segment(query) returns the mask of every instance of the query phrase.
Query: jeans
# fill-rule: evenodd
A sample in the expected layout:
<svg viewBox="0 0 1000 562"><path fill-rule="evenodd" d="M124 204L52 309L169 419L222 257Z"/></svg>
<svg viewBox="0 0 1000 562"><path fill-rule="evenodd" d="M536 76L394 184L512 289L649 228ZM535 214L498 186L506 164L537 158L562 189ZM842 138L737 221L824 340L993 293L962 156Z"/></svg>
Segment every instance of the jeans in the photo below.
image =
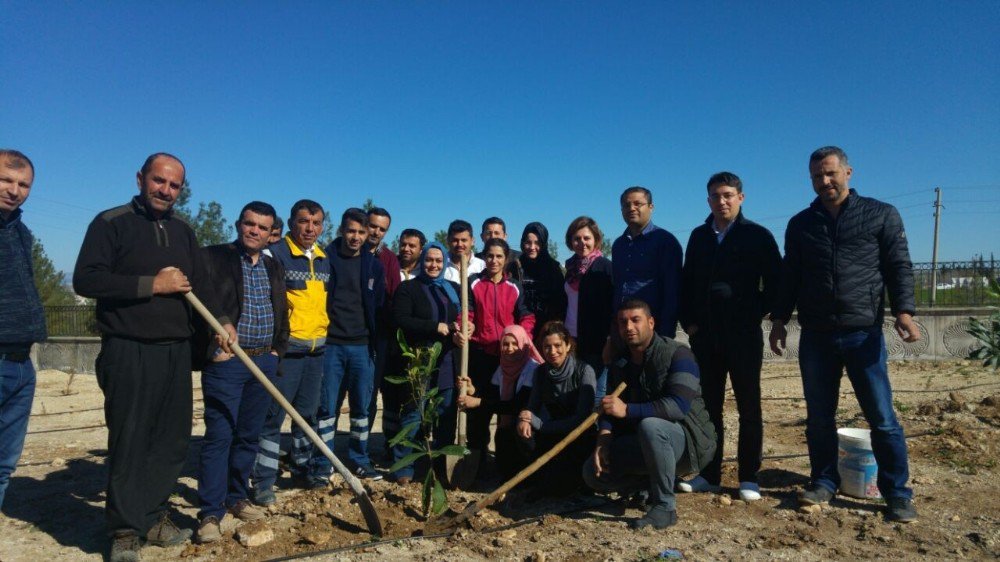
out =
<svg viewBox="0 0 1000 562"><path fill-rule="evenodd" d="M582 476L585 483L595 491L632 493L648 489L650 505L663 505L669 510L676 510L674 486L676 472L687 472L689 464L685 456L686 438L684 430L680 423L655 417L647 417L638 422L636 432L615 436L610 445L610 473L605 472L599 477L595 475L595 468L592 453L583 466Z"/></svg>
<svg viewBox="0 0 1000 562"><path fill-rule="evenodd" d="M36 374L31 360L17 362L0 359L0 508L2 506L11 475L14 471L22 451L28 424L36 383Z"/></svg>
<svg viewBox="0 0 1000 562"><path fill-rule="evenodd" d="M339 405L338 394L342 386L347 389L350 412L350 436L348 448L348 458L356 466L370 467L371 463L368 455L367 444L369 433L368 411L374 386L374 364L367 344L357 345L328 344L325 355L323 379L320 393L321 399L318 417L318 434L333 451ZM332 471L329 460L320 453L314 452L313 460L314 476L325 477L330 475Z"/></svg>
<svg viewBox="0 0 1000 562"><path fill-rule="evenodd" d="M322 348L310 353L300 350L290 349L280 363L280 375L274 381L279 390L315 431L323 371L324 352ZM252 480L256 491L269 491L276 482L279 467L280 445L280 430L287 414L276 401L272 401L268 409L259 439L259 449L252 473ZM293 424L291 431L291 450L289 455L293 472L303 477L308 474L313 445L298 424Z"/></svg>
<svg viewBox="0 0 1000 562"><path fill-rule="evenodd" d="M887 354L881 326L871 328L824 331L803 329L800 341L800 366L807 409L807 423L806 436L810 459L812 483L835 492L841 483L838 468L838 444L836 417L841 377L845 368L871 432L872 448L878 467L877 485L884 498L912 498L912 490L906 486L909 477L907 451L903 429L894 414L891 389L887 369Z"/></svg>
<svg viewBox="0 0 1000 562"><path fill-rule="evenodd" d="M437 449L454 443L455 433L455 411L455 388L440 390L439 395L442 399L437 409L438 422L433 435L433 447ZM420 421L420 412L411 399L404 404L400 420L401 428L409 424ZM400 443L391 447L393 463L397 462L412 452L412 449ZM410 464L393 473L394 478L405 477L414 477L414 464ZM419 425L409 432L408 438L412 440L419 432ZM387 441L396 435L386 433Z"/></svg>
<svg viewBox="0 0 1000 562"><path fill-rule="evenodd" d="M201 448L198 478L199 506L199 520L212 515L222 519L226 509L249 497L249 476L258 452L259 437L272 399L264 388L240 360L234 357L226 361L210 363L203 371L202 386L205 407L204 418L206 429ZM271 381L275 382L278 360L276 355L268 353L251 359Z"/></svg>

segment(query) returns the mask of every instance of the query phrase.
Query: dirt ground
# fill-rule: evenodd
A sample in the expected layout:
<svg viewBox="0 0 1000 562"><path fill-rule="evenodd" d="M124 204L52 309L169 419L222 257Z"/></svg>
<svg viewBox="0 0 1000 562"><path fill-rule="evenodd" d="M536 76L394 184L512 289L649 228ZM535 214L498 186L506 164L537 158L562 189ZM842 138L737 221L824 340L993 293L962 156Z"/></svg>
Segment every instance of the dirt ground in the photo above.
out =
<svg viewBox="0 0 1000 562"><path fill-rule="evenodd" d="M921 557L944 559L995 559L1000 557L1000 512L997 499L1000 420L1000 375L967 362L895 362L890 367L898 412L908 436L912 482L921 519L909 525L886 523L881 516L881 502L840 496L819 513L801 513L794 494L807 481L808 467L804 439L805 408L795 364L766 364L763 376L765 455L761 477L763 500L748 505L738 500L735 462L724 464L724 493L678 495L679 525L663 531L628 531L625 521L642 513L613 499L596 496L528 502L523 493L514 492L502 503L476 517L473 529L445 538L411 538L423 532L418 485L403 487L383 481L368 486L386 531L382 541L370 537L349 492L339 486L323 491L294 490L286 479L278 483L285 486L265 522L242 528L242 534L274 537L261 546L244 547L234 538L239 524L228 515L223 522L224 540L213 545L187 545L166 549L147 547L141 552L145 560L265 560L314 555L314 559L341 560L417 559L422 560L653 560L670 548L688 559L909 559ZM92 376L41 371L24 454L12 479L0 521L0 558L3 562L46 560L97 560L107 548L103 530L106 440L100 393ZM187 465L172 500L181 526L195 527L197 453L202 433L200 390L195 390L195 433ZM840 427L866 427L845 378L838 418ZM727 459L735 450L736 421L735 402L727 401ZM485 495L481 493L451 492L450 501L457 508ZM380 450L380 434L374 435L372 450Z"/></svg>

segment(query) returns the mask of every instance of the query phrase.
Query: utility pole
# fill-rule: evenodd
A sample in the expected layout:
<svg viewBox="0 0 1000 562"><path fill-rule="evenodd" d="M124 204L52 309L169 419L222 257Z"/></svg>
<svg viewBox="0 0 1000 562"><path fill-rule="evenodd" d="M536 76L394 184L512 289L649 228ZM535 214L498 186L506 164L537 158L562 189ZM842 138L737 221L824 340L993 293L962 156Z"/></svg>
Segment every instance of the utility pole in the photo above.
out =
<svg viewBox="0 0 1000 562"><path fill-rule="evenodd" d="M932 309L936 303L937 277L938 246L940 219L940 214L942 206L941 202L942 194L940 186L935 188L936 195L934 219L934 234L933 241L932 264L931 287L930 305Z"/></svg>

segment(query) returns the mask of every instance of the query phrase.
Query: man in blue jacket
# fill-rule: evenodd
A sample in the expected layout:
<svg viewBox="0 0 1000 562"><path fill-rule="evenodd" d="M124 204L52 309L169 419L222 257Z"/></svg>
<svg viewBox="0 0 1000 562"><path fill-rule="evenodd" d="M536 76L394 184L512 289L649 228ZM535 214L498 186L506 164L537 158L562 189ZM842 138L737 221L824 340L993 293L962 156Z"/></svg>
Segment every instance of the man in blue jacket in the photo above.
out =
<svg viewBox="0 0 1000 562"><path fill-rule="evenodd" d="M31 344L46 340L46 325L41 301L33 280L32 255L33 236L21 220L21 207L28 197L34 178L34 168L28 157L16 150L0 149L0 262L2 269L0 276L0 412L4 412L0 419L0 508L3 503L6 489L23 448L35 387L36 375L30 356Z"/></svg>
<svg viewBox="0 0 1000 562"><path fill-rule="evenodd" d="M786 337L785 325L797 305L801 332L799 360L807 409L806 435L811 467L811 485L799 495L801 504L816 505L828 502L840 486L836 416L841 378L845 368L871 431L872 447L878 466L877 485L886 502L888 520L911 523L917 516L907 482L909 477L907 452L903 429L895 416L887 367L887 353L883 334L884 296L887 291L896 331L904 341L913 342L921 337L915 321L914 283L905 232L899 213L892 205L859 195L848 184L853 171L842 148L830 146L814 150L808 163L816 198L809 207L791 218L786 231L782 289L772 318L771 349L780 356Z"/></svg>
<svg viewBox="0 0 1000 562"><path fill-rule="evenodd" d="M370 250L366 242L369 235L367 215L361 209L350 208L343 213L339 231L340 236L324 249L330 260L332 272L328 288L327 309L330 320L328 329L318 426L320 435L332 450L339 408L338 394L341 387L346 387L350 411L350 434L348 457L358 478L379 480L383 477L372 466L368 453L367 442L369 434L369 408L374 387L375 355L378 333L376 319L376 311L385 297L385 279L383 265ZM314 454L315 475L321 477L330 473L329 461L321 454Z"/></svg>

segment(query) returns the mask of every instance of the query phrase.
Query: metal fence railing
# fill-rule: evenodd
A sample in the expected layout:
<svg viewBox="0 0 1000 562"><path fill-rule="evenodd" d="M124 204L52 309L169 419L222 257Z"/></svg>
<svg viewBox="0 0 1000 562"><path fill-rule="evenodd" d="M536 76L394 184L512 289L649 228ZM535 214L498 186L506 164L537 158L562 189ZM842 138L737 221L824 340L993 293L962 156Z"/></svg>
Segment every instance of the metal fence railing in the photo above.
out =
<svg viewBox="0 0 1000 562"><path fill-rule="evenodd" d="M46 322L49 336L55 337L68 336L99 336L96 319L94 306L80 305L66 305L62 306L45 306Z"/></svg>
<svg viewBox="0 0 1000 562"><path fill-rule="evenodd" d="M1000 263L981 261L970 261L966 262L942 262L937 264L937 275L934 307L963 307L1000 306L1000 299L990 296L988 289L988 279L1000 279ZM98 336L94 306L78 305L80 306L45 306L45 313L50 336ZM931 306L932 264L927 262L913 264L916 302L918 309L925 309Z"/></svg>
<svg viewBox="0 0 1000 562"><path fill-rule="evenodd" d="M978 260L961 262L941 262L937 263L936 290L931 290L935 285L932 262L913 263L916 303L918 308L931 306L940 307L989 306L1000 306L1000 299L989 296L989 279L1000 280L1000 264L993 261Z"/></svg>

